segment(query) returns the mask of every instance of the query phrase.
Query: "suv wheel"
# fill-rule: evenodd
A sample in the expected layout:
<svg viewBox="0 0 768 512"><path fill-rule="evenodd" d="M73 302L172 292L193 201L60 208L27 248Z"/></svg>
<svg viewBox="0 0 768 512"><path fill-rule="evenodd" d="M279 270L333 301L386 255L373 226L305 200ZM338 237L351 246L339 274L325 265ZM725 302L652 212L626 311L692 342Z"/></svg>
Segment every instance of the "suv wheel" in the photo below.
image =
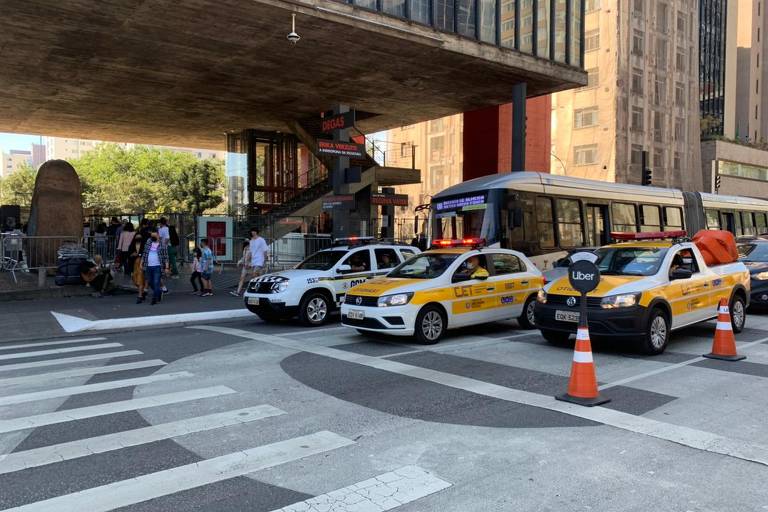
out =
<svg viewBox="0 0 768 512"><path fill-rule="evenodd" d="M303 297L299 307L299 317L302 323L309 326L318 326L322 325L327 321L330 311L330 307L329 302L325 294L318 292L313 292L307 294Z"/></svg>
<svg viewBox="0 0 768 512"><path fill-rule="evenodd" d="M447 327L447 317L439 307L432 305L423 308L416 317L415 330L415 336L420 343L429 345L437 343L444 334Z"/></svg>
<svg viewBox="0 0 768 512"><path fill-rule="evenodd" d="M522 313L520 317L518 317L518 322L521 328L529 330L535 328L535 320L534 313L536 302L536 297L532 295L526 301L523 307Z"/></svg>

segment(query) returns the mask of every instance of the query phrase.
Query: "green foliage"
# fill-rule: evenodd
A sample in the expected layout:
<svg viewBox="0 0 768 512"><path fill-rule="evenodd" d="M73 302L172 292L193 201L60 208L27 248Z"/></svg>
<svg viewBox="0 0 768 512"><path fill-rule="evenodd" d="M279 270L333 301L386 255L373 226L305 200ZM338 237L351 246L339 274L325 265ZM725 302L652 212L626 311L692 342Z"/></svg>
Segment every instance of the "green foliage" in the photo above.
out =
<svg viewBox="0 0 768 512"><path fill-rule="evenodd" d="M203 209L220 204L223 200L223 182L224 178L223 161L199 161L191 154L140 146L127 149L115 144L102 144L78 160L71 162L80 176L83 192L83 205L87 208L94 208L106 214L141 213L156 213L188 210L191 204L187 195L197 187L188 188L187 182L197 183L199 179L193 169L202 169L206 172L207 196L197 195L194 204L199 204Z"/></svg>
<svg viewBox="0 0 768 512"><path fill-rule="evenodd" d="M0 181L0 204L6 204L26 206L30 206L34 189L35 182L37 171L28 164L22 164L17 171L6 177Z"/></svg>
<svg viewBox="0 0 768 512"><path fill-rule="evenodd" d="M224 168L215 161L206 160L196 162L191 166L183 168L175 177L171 188L174 199L186 210L196 215L201 215L203 211L218 207L223 201Z"/></svg>

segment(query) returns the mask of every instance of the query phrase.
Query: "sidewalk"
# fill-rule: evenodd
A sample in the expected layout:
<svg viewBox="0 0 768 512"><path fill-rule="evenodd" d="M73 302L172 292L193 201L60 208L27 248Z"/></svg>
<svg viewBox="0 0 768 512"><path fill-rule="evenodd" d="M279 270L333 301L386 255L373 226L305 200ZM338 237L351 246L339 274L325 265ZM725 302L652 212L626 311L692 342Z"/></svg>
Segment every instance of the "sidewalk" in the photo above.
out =
<svg viewBox="0 0 768 512"><path fill-rule="evenodd" d="M167 279L169 292L160 304L152 306L148 300L141 304L136 304L136 293L128 290L128 282L118 275L118 284L126 287L113 295L101 298L86 296L65 297L36 300L25 300L2 302L0 317L0 342L60 336L68 334L52 313L70 316L87 321L95 321L116 319L123 320L137 319L136 328L152 326L152 321L144 317L153 316L160 319L172 316L198 313L221 312L220 319L243 317L250 315L244 307L242 299L231 296L228 292L236 287L239 273L229 270L220 275L217 270L213 277L215 296L203 297L192 295L188 275L183 275L178 279ZM121 330L130 329L122 326Z"/></svg>

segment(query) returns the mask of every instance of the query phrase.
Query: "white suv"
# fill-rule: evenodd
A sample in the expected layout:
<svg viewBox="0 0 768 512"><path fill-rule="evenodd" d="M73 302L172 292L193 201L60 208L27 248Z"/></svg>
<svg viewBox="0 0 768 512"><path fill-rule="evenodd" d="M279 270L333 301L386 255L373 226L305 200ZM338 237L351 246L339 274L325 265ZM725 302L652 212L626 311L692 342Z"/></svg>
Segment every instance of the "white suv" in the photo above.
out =
<svg viewBox="0 0 768 512"><path fill-rule="evenodd" d="M317 326L326 322L330 312L339 308L348 289L375 276L385 275L402 262L420 252L418 248L405 245L372 244L368 245L340 245L316 252L292 269L265 275L251 280L244 295L244 301L247 308L268 323L296 316L306 325Z"/></svg>

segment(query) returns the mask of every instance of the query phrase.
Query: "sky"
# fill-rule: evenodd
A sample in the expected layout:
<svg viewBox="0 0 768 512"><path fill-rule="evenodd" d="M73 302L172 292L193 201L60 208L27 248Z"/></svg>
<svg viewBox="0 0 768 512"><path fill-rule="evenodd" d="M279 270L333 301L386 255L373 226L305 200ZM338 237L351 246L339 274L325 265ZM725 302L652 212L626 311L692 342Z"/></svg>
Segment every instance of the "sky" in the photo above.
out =
<svg viewBox="0 0 768 512"><path fill-rule="evenodd" d="M19 150L31 150L31 143L39 143L41 137L37 135L28 135L5 133L0 133L0 151L7 153L12 149Z"/></svg>

